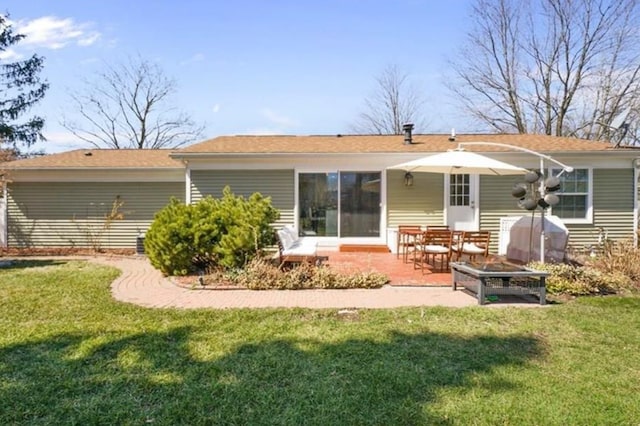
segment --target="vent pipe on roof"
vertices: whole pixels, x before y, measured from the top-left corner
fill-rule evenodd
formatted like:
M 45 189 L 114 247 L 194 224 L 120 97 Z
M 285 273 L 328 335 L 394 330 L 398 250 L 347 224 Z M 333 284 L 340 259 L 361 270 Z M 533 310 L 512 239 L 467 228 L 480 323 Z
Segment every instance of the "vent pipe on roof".
M 410 123 L 406 123 L 402 127 L 404 134 L 404 143 L 405 145 L 409 145 L 413 143 L 412 140 L 412 131 L 414 127 L 414 125 Z
M 449 141 L 454 142 L 456 139 L 456 135 L 455 130 L 453 127 L 451 130 L 451 134 L 448 139 Z

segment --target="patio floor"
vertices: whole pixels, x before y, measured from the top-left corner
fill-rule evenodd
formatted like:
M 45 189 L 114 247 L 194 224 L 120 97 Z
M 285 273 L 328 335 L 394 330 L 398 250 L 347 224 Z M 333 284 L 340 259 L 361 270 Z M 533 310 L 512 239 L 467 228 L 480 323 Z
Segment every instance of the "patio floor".
M 413 262 L 404 263 L 402 257 L 398 258 L 393 253 L 359 252 L 319 251 L 319 255 L 327 256 L 329 260 L 323 263 L 342 272 L 364 272 L 375 271 L 386 274 L 390 279 L 390 286 L 419 286 L 426 287 L 431 286 L 436 287 L 451 286 L 451 272 L 446 272 L 434 271 L 431 269 L 425 269 L 424 273 L 419 269 L 414 268 Z

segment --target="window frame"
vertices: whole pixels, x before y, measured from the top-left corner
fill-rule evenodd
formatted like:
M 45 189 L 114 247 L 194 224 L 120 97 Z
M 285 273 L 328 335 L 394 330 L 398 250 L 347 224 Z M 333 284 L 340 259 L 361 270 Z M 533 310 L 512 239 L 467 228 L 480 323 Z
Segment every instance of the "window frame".
M 586 195 L 585 217 L 581 218 L 566 218 L 558 217 L 564 224 L 593 224 L 593 167 L 582 167 L 578 166 L 573 168 L 576 170 L 587 170 L 587 182 L 588 188 L 587 192 L 563 192 L 562 189 L 554 193 L 561 197 L 564 195 Z M 557 176 L 562 169 L 553 167 L 548 169 L 549 176 Z M 551 207 L 550 212 L 553 216 L 553 207 Z M 561 180 L 562 176 L 560 176 Z

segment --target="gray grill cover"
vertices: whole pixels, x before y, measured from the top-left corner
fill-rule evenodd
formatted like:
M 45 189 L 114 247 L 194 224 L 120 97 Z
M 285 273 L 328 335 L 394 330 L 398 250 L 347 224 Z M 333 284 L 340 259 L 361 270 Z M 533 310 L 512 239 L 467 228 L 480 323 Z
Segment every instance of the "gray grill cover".
M 530 261 L 540 261 L 540 237 L 542 230 L 540 216 L 535 216 L 532 223 L 532 216 L 525 216 L 512 225 L 510 232 L 510 236 L 509 243 L 507 247 L 507 259 L 520 261 L 526 263 Z M 564 260 L 569 236 L 569 232 L 567 228 L 557 216 L 545 215 L 544 219 L 545 247 L 545 262 L 561 262 Z

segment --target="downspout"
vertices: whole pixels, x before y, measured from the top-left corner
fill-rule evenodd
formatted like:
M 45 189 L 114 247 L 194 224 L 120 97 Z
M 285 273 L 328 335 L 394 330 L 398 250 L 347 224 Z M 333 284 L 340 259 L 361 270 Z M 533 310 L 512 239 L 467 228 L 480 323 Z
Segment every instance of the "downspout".
M 640 177 L 640 157 L 639 157 L 632 160 L 633 170 L 634 174 L 633 175 L 633 211 L 634 215 L 633 220 L 633 237 L 634 247 L 638 247 L 639 216 L 639 202 L 638 195 L 639 185 L 638 181 Z
M 191 202 L 191 169 L 190 169 L 188 161 L 184 160 L 183 161 L 185 165 L 185 204 L 189 205 Z
M 4 181 L 4 176 L 0 176 L 0 242 L 0 248 L 4 248 L 8 247 L 8 195 L 7 184 L 5 180 Z

